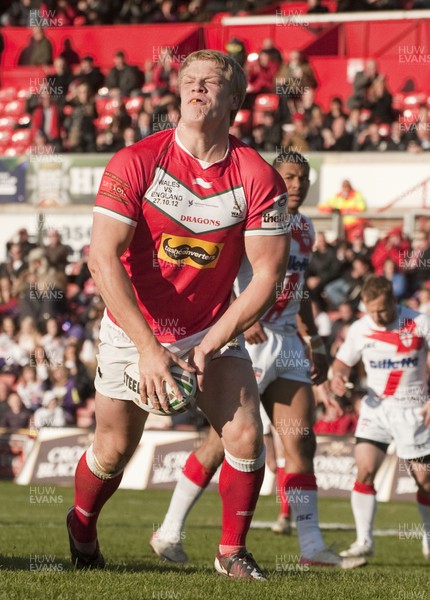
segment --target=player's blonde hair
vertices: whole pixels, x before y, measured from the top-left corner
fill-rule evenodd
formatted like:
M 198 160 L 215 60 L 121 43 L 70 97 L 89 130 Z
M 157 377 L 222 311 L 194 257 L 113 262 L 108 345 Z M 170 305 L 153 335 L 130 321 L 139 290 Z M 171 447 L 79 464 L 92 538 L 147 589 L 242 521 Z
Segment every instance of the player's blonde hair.
M 244 101 L 246 92 L 247 80 L 245 73 L 239 63 L 229 56 L 221 52 L 214 50 L 198 50 L 188 55 L 184 62 L 181 65 L 178 75 L 178 83 L 180 87 L 182 77 L 185 70 L 192 62 L 199 61 L 211 61 L 217 64 L 221 69 L 225 77 L 230 83 L 232 94 L 238 97 L 238 107 L 230 112 L 230 125 L 233 125 L 237 113 Z

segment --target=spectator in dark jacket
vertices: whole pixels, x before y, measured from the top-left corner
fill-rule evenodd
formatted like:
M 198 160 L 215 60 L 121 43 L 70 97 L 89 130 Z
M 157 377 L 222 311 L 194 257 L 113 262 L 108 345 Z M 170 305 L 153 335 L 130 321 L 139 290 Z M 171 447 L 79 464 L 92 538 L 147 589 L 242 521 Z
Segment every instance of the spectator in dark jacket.
M 124 52 L 120 51 L 115 53 L 114 60 L 114 66 L 108 74 L 106 78 L 106 85 L 110 90 L 118 88 L 123 96 L 130 96 L 134 92 L 138 92 L 143 82 L 142 72 L 135 66 L 130 65 L 126 63 Z
M 339 277 L 342 265 L 338 260 L 336 256 L 336 250 L 327 243 L 324 232 L 319 232 L 316 236 L 316 240 L 312 257 L 306 274 L 307 278 L 307 285 L 310 291 L 311 298 L 319 298 L 324 289 L 325 285 Z
M 53 57 L 52 45 L 45 35 L 44 30 L 39 26 L 33 28 L 33 32 L 28 46 L 24 48 L 19 57 L 18 61 L 18 65 L 26 65 L 35 66 L 52 65 Z
M 11 392 L 8 397 L 7 403 L 8 407 L 1 417 L 0 424 L 3 427 L 14 429 L 28 428 L 29 422 L 31 415 L 30 411 L 26 409 L 18 393 L 14 392 Z
M 104 82 L 104 76 L 100 71 L 99 67 L 94 66 L 94 59 L 90 56 L 86 56 L 81 59 L 79 70 L 76 73 L 75 80 L 79 83 L 87 83 L 90 89 L 93 94 L 97 93 L 98 89 L 103 86 Z

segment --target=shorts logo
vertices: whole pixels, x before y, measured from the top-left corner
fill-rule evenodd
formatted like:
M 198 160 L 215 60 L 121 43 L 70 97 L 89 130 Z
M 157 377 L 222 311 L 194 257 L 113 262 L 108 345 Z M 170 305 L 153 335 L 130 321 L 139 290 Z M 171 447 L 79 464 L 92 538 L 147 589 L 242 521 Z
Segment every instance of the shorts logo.
M 220 243 L 209 242 L 200 239 L 163 234 L 158 254 L 158 258 L 167 262 L 174 264 L 180 263 L 186 265 L 192 266 L 199 269 L 212 268 L 216 266 L 224 244 Z

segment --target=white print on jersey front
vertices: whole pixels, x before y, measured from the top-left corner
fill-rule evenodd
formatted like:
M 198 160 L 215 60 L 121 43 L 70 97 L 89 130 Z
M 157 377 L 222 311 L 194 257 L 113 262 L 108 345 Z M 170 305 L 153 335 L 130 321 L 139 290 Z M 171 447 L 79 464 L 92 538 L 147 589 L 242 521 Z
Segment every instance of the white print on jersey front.
M 243 187 L 239 186 L 219 194 L 204 197 L 185 186 L 163 169 L 158 167 L 155 173 L 154 180 L 145 195 L 145 199 L 172 219 L 193 233 L 199 234 L 234 226 L 246 219 L 247 207 Z

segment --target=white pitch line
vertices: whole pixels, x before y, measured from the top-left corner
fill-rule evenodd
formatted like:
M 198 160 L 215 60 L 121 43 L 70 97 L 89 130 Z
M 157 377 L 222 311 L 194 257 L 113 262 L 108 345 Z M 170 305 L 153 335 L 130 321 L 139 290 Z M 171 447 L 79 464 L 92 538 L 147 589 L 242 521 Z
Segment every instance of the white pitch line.
M 355 526 L 342 523 L 320 523 L 320 528 L 324 530 L 336 530 L 351 531 L 355 531 Z M 376 536 L 399 536 L 399 529 L 375 529 L 373 533 Z M 260 521 L 252 521 L 251 528 L 256 529 L 271 529 L 275 523 L 272 521 Z M 295 524 L 293 522 L 291 527 L 295 528 Z

